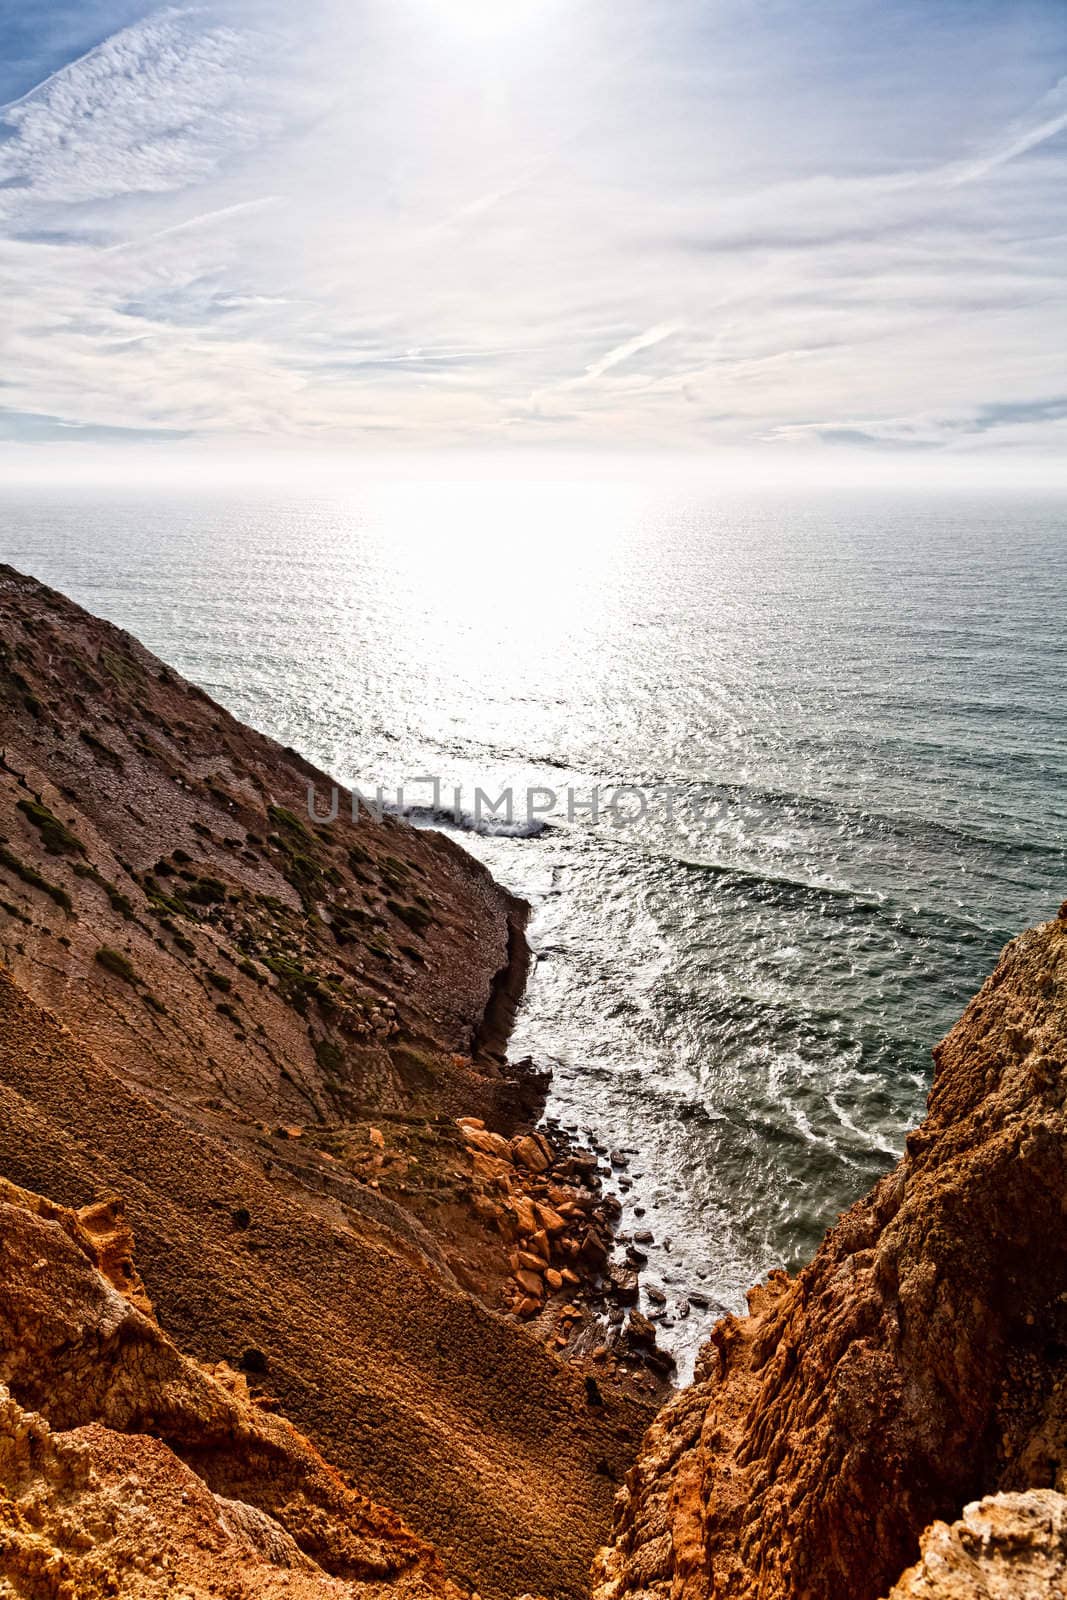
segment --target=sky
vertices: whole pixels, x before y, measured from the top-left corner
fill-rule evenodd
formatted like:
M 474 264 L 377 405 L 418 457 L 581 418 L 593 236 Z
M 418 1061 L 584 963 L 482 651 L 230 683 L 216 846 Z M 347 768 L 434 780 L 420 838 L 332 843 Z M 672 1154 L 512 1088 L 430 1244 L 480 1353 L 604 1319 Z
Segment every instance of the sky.
M 410 450 L 685 452 L 760 461 L 869 462 L 873 472 L 938 461 L 1050 471 L 1067 457 L 1067 9 L 1062 0 L 306 0 L 213 0 L 162 6 L 119 0 L 0 0 L 0 463 L 63 462 L 92 451 L 379 454 Z

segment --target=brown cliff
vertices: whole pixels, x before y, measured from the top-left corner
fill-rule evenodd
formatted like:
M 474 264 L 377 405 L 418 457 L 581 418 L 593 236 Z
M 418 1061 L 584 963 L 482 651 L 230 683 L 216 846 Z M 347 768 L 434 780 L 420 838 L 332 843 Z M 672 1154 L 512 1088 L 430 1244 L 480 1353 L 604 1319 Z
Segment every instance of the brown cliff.
M 140 1270 L 162 1324 L 192 1358 L 242 1369 L 255 1397 L 271 1396 L 327 1460 L 436 1547 L 450 1578 L 487 1596 L 583 1594 L 591 1557 L 608 1530 L 611 1502 L 652 1408 L 609 1388 L 591 1405 L 582 1372 L 508 1316 L 514 1244 L 505 1217 L 479 1193 L 457 1115 L 472 1115 L 510 1139 L 529 1107 L 529 1086 L 506 1070 L 500 1052 L 525 958 L 523 908 L 450 841 L 390 819 L 315 825 L 305 810 L 309 778 L 325 798 L 330 783 L 298 757 L 245 728 L 128 637 L 7 567 L 0 576 L 0 1175 L 75 1210 L 120 1194 L 137 1237 Z M 12 1380 L 14 1402 L 32 1411 L 39 1399 Z
M 695 1383 L 659 1414 L 619 1500 L 613 1542 L 596 1563 L 597 1600 L 670 1595 L 672 1600 L 877 1600 L 918 1557 L 920 1533 L 935 1519 L 954 1521 L 964 1504 L 992 1491 L 1067 1486 L 1067 919 L 1023 934 L 1007 947 L 996 970 L 935 1054 L 936 1073 L 924 1124 L 908 1138 L 904 1161 L 831 1229 L 811 1264 L 792 1279 L 781 1273 L 749 1294 L 749 1316 L 721 1321 L 703 1354 Z M 907 1593 L 950 1595 L 935 1585 Z
M 524 907 L 498 887 L 480 864 L 442 835 L 362 812 L 356 825 L 343 798 L 335 821 L 320 826 L 308 814 L 308 784 L 325 806 L 332 782 L 296 755 L 245 727 L 126 635 L 13 569 L 0 566 L 0 885 L 3 957 L 17 982 L 152 1097 L 244 1125 L 356 1122 L 364 1112 L 508 1115 L 516 1089 L 493 1058 L 525 965 Z
M 651 1409 L 585 1366 L 576 1279 L 603 1263 L 605 1212 L 573 1155 L 552 1149 L 526 1125 L 538 1085 L 505 1067 L 502 1050 L 525 967 L 524 909 L 449 841 L 389 819 L 316 823 L 305 813 L 306 785 L 331 786 L 298 757 L 244 728 L 128 638 L 31 580 L 0 567 L 0 1591 L 64 1600 L 161 1595 L 450 1597 L 578 1596 Z M 657 1416 L 616 1508 L 615 1535 L 594 1566 L 597 1600 L 879 1600 L 970 1600 L 1064 1593 L 1067 1467 L 1067 910 L 1058 922 L 1021 936 L 939 1050 L 928 1115 L 897 1170 L 838 1222 L 807 1269 L 752 1290 L 748 1316 L 719 1323 L 688 1391 Z

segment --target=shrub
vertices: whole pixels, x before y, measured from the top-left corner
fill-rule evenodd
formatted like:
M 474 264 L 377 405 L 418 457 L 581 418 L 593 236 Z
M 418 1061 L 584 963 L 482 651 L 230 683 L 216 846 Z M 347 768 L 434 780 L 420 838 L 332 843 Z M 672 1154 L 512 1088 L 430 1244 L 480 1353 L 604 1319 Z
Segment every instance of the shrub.
M 334 1043 L 325 1039 L 315 1040 L 314 1049 L 316 1061 L 326 1074 L 336 1077 L 343 1063 L 344 1058 L 342 1050 Z
M 212 877 L 194 878 L 184 893 L 184 898 L 193 904 L 202 905 L 210 905 L 224 901 L 226 897 L 226 886 L 219 880 Z
M 299 818 L 286 808 L 281 806 L 271 805 L 267 809 L 267 815 L 275 826 L 296 834 L 311 843 L 311 835 Z
M 53 855 L 74 854 L 84 854 L 84 848 L 77 836 L 56 817 L 47 806 L 38 800 L 30 801 L 21 798 L 17 803 L 19 809 L 40 833 L 46 851 Z
M 389 898 L 386 903 L 389 910 L 418 934 L 423 935 L 425 930 L 433 921 L 432 915 L 421 907 Z
M 121 914 L 125 920 L 131 920 L 134 914 L 132 904 L 126 895 L 120 892 L 116 885 L 103 877 L 96 867 L 86 863 L 76 863 L 73 869 L 76 875 L 94 882 L 105 892 L 113 909 Z
M 72 901 L 67 891 L 49 881 L 33 867 L 19 860 L 4 844 L 0 842 L 0 864 L 22 881 L 46 894 L 69 915 L 73 910 Z
M 96 951 L 95 958 L 96 962 L 110 972 L 132 985 L 138 985 L 140 980 L 129 959 L 122 953 L 110 947 L 102 946 Z

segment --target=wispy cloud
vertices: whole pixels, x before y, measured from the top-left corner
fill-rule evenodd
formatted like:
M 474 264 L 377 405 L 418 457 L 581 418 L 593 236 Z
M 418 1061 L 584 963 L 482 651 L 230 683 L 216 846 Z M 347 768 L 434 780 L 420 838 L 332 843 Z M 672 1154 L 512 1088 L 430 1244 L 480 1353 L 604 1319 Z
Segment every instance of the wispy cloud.
M 791 425 L 777 430 L 777 438 L 788 441 L 813 435 L 823 443 L 889 450 L 924 449 L 942 449 L 959 440 L 1041 425 L 1067 423 L 1067 395 L 1045 398 L 1010 401 L 993 401 L 959 412 L 923 411 L 912 415 L 863 419 L 841 422 L 813 422 Z
M 126 428 L 79 422 L 53 416 L 9 410 L 0 407 L 0 442 L 76 442 L 84 444 L 156 443 L 189 439 L 189 431 L 161 428 Z
M 613 348 L 602 357 L 588 366 L 582 378 L 574 382 L 594 381 L 643 351 L 651 348 L 680 331 L 681 323 L 660 323 Z
M 1067 128 L 1067 76 L 1059 80 L 1028 117 L 1006 130 L 1004 137 L 984 154 L 969 162 L 962 162 L 945 170 L 948 181 L 961 183 L 978 181 L 991 173 L 1055 138 Z
M 241 35 L 227 27 L 204 27 L 197 12 L 168 9 L 119 33 L 0 110 L 11 136 L 0 146 L 0 197 L 10 214 L 28 206 L 73 205 L 137 193 L 161 193 L 186 188 L 209 179 L 220 164 L 249 146 L 262 128 L 234 105 L 243 101 L 243 77 L 251 65 L 251 53 Z
M 278 204 L 280 197 L 268 195 L 241 201 L 184 219 L 167 227 L 156 230 L 140 238 L 129 239 L 104 247 L 108 253 L 134 249 L 166 239 L 178 234 L 226 221 L 251 211 L 256 211 Z
M 141 429 L 247 441 L 326 441 L 333 449 L 388 435 L 428 445 L 534 437 L 554 443 L 943 451 L 1013 445 L 1054 450 L 1062 434 L 1058 355 L 1067 314 L 1061 243 L 1067 231 L 1067 55 L 1059 0 L 1027 0 L 1025 26 L 992 5 L 967 11 L 861 0 L 846 8 L 678 0 L 544 1 L 503 13 L 492 29 L 467 28 L 447 0 L 305 0 L 199 0 L 134 15 L 133 0 L 88 0 L 70 59 L 0 110 L 0 260 L 8 437 L 86 437 L 87 426 L 134 439 Z M 21 57 L 52 61 L 53 34 L 36 50 L 20 37 Z

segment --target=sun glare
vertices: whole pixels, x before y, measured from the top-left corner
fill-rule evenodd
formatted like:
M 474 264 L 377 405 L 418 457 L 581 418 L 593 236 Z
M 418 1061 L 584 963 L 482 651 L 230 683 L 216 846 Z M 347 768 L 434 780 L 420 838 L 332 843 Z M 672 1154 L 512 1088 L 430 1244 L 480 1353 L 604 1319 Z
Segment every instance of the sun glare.
M 546 0 L 437 0 L 437 10 L 442 17 L 469 32 L 487 38 L 508 35 L 526 26 L 547 9 Z

